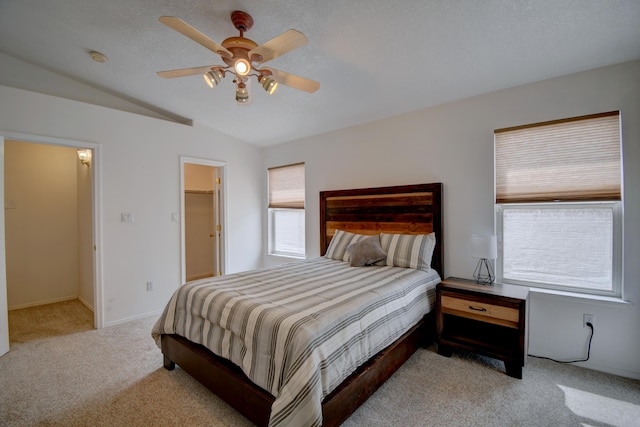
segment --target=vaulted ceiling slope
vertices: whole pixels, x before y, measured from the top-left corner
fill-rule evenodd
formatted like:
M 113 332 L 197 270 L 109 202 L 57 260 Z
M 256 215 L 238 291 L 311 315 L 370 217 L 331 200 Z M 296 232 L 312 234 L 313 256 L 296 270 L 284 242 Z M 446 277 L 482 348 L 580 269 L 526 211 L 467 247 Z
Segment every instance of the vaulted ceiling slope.
M 187 123 L 199 122 L 257 146 L 268 146 L 501 89 L 640 58 L 640 0 L 384 0 L 281 0 L 277 2 L 192 0 L 0 0 L 0 84 L 86 101 L 88 95 L 91 102 Z M 320 82 L 320 89 L 313 94 L 283 86 L 270 96 L 254 81 L 251 105 L 241 106 L 235 103 L 235 86 L 229 76 L 211 90 L 199 75 L 167 80 L 156 76 L 157 71 L 222 63 L 216 54 L 159 22 L 160 15 L 177 16 L 216 42 L 238 34 L 229 17 L 233 10 L 242 10 L 253 16 L 254 26 L 244 35 L 260 45 L 292 28 L 306 34 L 309 43 L 269 62 L 268 66 Z M 106 63 L 94 62 L 87 53 L 94 49 L 109 57 Z M 26 72 L 20 64 L 39 67 Z M 59 84 L 61 79 L 81 85 Z

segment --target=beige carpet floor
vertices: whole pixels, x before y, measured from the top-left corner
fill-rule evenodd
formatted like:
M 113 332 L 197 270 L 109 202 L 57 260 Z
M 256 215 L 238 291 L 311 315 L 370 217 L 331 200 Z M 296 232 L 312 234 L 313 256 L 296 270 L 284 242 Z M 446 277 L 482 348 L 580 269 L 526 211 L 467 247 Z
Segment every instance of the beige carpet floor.
M 99 330 L 88 330 L 12 343 L 11 351 L 0 358 L 0 426 L 250 426 L 249 422 L 221 401 L 179 368 L 170 372 L 162 368 L 162 355 L 149 334 L 155 318 L 146 318 Z M 561 365 L 550 361 L 530 358 L 520 380 L 505 376 L 501 362 L 468 354 L 455 353 L 451 358 L 440 357 L 433 346 L 420 350 L 355 413 L 344 423 L 344 427 L 416 426 L 640 426 L 640 382 L 569 365 Z

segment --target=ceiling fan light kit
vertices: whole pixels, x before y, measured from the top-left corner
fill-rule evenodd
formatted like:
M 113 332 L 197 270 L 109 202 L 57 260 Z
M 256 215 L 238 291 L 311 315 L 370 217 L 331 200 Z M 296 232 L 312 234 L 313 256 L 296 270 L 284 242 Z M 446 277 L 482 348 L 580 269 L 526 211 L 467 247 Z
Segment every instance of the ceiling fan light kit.
M 214 68 L 203 75 L 205 81 L 210 88 L 213 88 L 220 83 L 220 82 L 224 76 L 223 74 L 223 70 L 218 69 Z
M 259 76 L 258 80 L 265 91 L 269 94 L 273 94 L 277 88 L 278 84 L 278 83 L 273 80 L 273 78 L 264 76 Z
M 244 37 L 244 32 L 249 30 L 253 25 L 253 18 L 243 11 L 234 11 L 231 15 L 231 20 L 234 26 L 241 34 L 237 37 L 230 37 L 218 44 L 180 19 L 172 16 L 162 16 L 159 21 L 217 54 L 226 65 L 214 65 L 163 71 L 157 73 L 160 77 L 171 78 L 202 74 L 207 85 L 212 88 L 218 85 L 228 72 L 236 76 L 233 81 L 236 85 L 236 100 L 238 104 L 245 105 L 250 103 L 250 94 L 246 83 L 250 77 L 256 77 L 262 88 L 269 94 L 273 94 L 280 83 L 293 88 L 311 93 L 315 92 L 320 86 L 318 82 L 271 68 L 260 68 L 253 63 L 262 64 L 306 44 L 307 40 L 304 34 L 295 30 L 290 30 L 261 45 L 249 39 Z
M 238 82 L 236 92 L 236 99 L 237 103 L 241 104 L 245 104 L 249 102 L 249 95 L 248 91 L 244 82 Z

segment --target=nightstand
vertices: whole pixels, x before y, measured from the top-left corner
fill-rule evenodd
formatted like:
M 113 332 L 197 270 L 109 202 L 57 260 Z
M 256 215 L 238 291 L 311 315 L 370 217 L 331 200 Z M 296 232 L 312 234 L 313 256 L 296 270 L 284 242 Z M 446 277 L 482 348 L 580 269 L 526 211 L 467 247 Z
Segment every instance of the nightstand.
M 449 277 L 437 285 L 436 304 L 436 320 L 438 353 L 449 357 L 455 348 L 474 352 L 504 361 L 507 375 L 521 379 L 526 356 L 526 303 L 528 296 L 528 288 L 519 286 L 499 284 L 481 285 L 472 280 Z

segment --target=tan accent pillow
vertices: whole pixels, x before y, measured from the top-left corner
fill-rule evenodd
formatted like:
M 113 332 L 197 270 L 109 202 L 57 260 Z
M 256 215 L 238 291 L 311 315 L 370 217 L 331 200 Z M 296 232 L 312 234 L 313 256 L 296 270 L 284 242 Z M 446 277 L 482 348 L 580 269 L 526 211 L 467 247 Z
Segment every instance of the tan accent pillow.
M 367 266 L 371 266 L 385 259 L 387 255 L 380 245 L 380 240 L 378 235 L 372 235 L 374 236 L 365 237 L 350 245 L 346 248 L 350 258 L 350 265 L 358 267 Z

